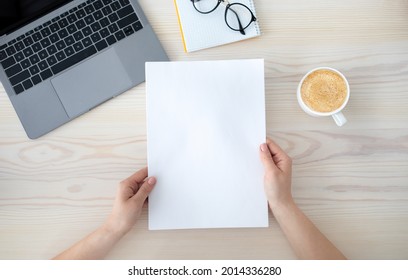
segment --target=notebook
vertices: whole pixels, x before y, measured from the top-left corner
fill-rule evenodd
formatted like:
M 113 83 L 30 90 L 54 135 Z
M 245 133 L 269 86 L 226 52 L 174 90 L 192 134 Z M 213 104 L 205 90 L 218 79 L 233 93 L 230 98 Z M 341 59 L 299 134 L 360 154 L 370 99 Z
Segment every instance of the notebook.
M 175 5 L 177 12 L 184 48 L 186 52 L 191 52 L 239 41 L 255 37 L 261 34 L 258 21 L 252 23 L 245 31 L 245 36 L 238 32 L 230 29 L 225 22 L 225 12 L 226 6 L 222 4 L 219 5 L 217 9 L 209 14 L 201 14 L 195 10 L 191 0 L 174 0 Z M 249 7 L 255 16 L 256 18 L 256 13 L 253 0 L 237 0 L 232 3 L 241 3 Z
M 263 184 L 264 170 L 259 157 L 259 145 L 265 141 L 265 122 L 264 65 L 263 59 L 243 60 L 176 62 L 146 62 L 147 149 L 149 176 L 157 176 L 157 183 L 149 198 L 149 230 L 208 228 L 268 227 L 268 209 Z

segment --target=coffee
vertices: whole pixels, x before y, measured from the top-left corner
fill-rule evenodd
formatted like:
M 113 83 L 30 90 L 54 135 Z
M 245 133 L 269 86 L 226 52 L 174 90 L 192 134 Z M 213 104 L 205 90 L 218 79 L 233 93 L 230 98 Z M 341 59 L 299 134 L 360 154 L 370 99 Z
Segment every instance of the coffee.
M 301 97 L 303 101 L 308 107 L 314 111 L 323 113 L 332 112 L 341 107 L 347 99 L 348 89 L 345 81 L 338 73 L 325 69 L 321 69 L 313 72 L 305 78 L 301 86 Z

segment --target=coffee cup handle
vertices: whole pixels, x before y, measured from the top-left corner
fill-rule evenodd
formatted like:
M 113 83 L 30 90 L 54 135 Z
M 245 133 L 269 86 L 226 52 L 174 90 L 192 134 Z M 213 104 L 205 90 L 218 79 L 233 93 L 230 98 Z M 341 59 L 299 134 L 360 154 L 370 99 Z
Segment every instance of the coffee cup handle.
M 338 126 L 343 126 L 347 121 L 347 120 L 344 115 L 340 112 L 337 113 L 332 115 L 333 118 L 335 122 Z

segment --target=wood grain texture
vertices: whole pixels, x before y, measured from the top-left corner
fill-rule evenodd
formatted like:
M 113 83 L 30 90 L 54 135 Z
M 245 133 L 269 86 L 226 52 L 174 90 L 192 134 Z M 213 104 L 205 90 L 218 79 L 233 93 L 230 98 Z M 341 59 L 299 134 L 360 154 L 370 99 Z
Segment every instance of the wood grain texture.
M 408 259 L 408 1 L 394 0 L 299 1 L 254 0 L 263 36 L 250 40 L 188 54 L 184 54 L 175 11 L 172 1 L 157 1 L 139 0 L 151 23 L 172 60 L 199 60 L 265 58 L 267 134 L 275 139 L 294 159 L 293 194 L 300 207 L 322 231 L 351 259 Z M 43 137 L 34 141 L 27 138 L 4 90 L 0 88 L 0 259 L 48 259 L 83 237 L 102 223 L 110 211 L 118 182 L 146 164 L 145 86 L 142 84 Z M 113 259 L 290 259 L 295 257 L 272 214 L 268 229 L 226 229 L 155 231 L 147 231 L 147 213 L 146 208 L 135 227 L 107 257 Z M 328 66 L 339 69 L 348 78 L 351 88 L 351 99 L 344 112 L 349 121 L 344 127 L 338 129 L 330 118 L 310 118 L 298 106 L 295 94 L 298 82 L 308 70 L 318 66 Z

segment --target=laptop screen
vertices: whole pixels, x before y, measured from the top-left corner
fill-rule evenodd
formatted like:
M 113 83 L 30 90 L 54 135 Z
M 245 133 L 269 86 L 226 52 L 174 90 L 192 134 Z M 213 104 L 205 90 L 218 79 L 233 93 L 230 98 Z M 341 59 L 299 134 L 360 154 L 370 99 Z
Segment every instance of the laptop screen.
M 17 29 L 21 26 L 30 22 L 45 14 L 50 11 L 55 9 L 66 3 L 73 1 L 74 0 L 1 0 L 0 5 L 0 36 L 11 32 Z

